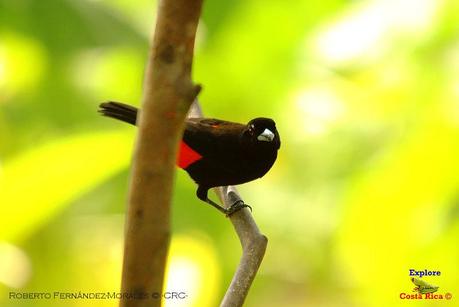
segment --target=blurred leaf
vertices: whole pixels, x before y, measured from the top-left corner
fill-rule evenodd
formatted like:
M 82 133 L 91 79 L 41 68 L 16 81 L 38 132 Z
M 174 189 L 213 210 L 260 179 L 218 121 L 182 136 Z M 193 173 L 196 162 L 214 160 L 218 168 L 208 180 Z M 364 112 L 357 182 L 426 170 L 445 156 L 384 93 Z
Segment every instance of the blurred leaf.
M 2 27 L 15 30 L 29 36 L 33 36 L 43 42 L 49 49 L 53 51 L 53 55 L 71 53 L 77 48 L 124 43 L 134 45 L 145 45 L 147 40 L 133 27 L 112 11 L 94 1 L 82 0 L 78 1 L 66 0 L 43 0 L 39 1 L 29 0 L 15 1 L 15 2 L 0 0 L 0 20 L 2 20 Z
M 131 135 L 122 131 L 114 132 L 94 132 L 65 137 L 31 149 L 4 163 L 0 179 L 0 202 L 2 206 L 0 239 L 7 240 L 18 240 L 32 232 L 46 221 L 56 215 L 68 203 L 127 166 L 131 149 Z
M 35 87 L 44 74 L 47 64 L 47 60 L 43 47 L 40 42 L 30 37 L 23 37 L 15 33 L 5 32 L 0 32 L 1 41 L 0 42 L 0 103 L 13 94 L 18 91 L 26 91 L 30 88 Z
M 256 112 L 260 115 L 268 115 L 272 110 L 275 102 L 282 97 L 296 75 L 299 49 L 302 49 L 307 33 L 313 30 L 314 24 L 325 18 L 341 7 L 345 2 L 338 0 L 316 1 L 298 1 L 287 3 L 280 1 L 251 1 L 235 8 L 234 12 L 216 35 L 214 44 L 210 45 L 202 54 L 197 54 L 196 78 L 206 86 L 202 94 L 204 108 L 211 111 L 231 114 L 235 104 L 242 105 L 249 111 Z

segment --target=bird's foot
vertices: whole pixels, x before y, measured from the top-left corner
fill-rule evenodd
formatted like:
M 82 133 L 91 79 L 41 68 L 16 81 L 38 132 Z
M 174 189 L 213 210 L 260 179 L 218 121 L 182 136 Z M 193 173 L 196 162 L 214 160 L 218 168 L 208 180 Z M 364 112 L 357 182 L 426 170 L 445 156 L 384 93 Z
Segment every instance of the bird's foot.
M 250 206 L 246 204 L 241 200 L 237 200 L 236 202 L 232 204 L 229 208 L 225 209 L 226 218 L 227 217 L 228 217 L 235 213 L 243 208 L 249 208 L 251 212 L 252 210 L 251 206 Z

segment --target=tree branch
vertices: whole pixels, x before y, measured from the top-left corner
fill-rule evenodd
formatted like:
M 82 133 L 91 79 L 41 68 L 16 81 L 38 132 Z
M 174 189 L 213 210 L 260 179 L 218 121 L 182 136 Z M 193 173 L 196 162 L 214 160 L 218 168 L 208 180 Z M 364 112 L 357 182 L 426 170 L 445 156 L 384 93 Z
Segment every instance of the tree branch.
M 141 111 L 138 125 L 139 129 L 133 161 L 126 223 L 122 282 L 121 291 L 140 299 L 120 299 L 120 306 L 126 307 L 139 306 L 161 306 L 160 299 L 152 299 L 151 293 L 162 293 L 165 266 L 170 236 L 170 206 L 178 143 L 183 133 L 184 122 L 188 109 L 200 90 L 199 86 L 193 84 L 191 80 L 191 69 L 195 36 L 201 10 L 202 0 L 159 0 L 156 28 L 147 66 Z
M 243 208 L 229 217 L 238 236 L 242 247 L 242 256 L 231 283 L 221 303 L 220 307 L 233 307 L 242 306 L 264 256 L 267 245 L 267 238 L 259 230 L 250 212 L 247 208 Z M 229 207 L 241 198 L 234 186 L 227 186 L 214 189 L 222 202 L 225 208 Z M 203 113 L 196 99 L 191 108 L 188 117 L 203 117 Z

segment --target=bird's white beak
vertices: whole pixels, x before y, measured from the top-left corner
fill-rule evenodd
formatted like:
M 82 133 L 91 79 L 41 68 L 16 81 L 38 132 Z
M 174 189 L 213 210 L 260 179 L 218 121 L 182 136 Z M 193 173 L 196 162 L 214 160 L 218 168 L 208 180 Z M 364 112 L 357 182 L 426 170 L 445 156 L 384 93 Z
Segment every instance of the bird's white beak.
M 260 141 L 264 141 L 271 142 L 274 138 L 275 136 L 273 132 L 266 128 L 260 135 L 258 135 L 257 139 Z

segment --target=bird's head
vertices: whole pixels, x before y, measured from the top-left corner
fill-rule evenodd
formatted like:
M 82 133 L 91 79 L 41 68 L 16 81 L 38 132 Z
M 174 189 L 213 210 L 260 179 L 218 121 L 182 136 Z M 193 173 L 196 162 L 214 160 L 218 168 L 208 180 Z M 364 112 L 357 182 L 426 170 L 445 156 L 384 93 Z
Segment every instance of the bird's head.
M 266 118 L 255 118 L 248 123 L 246 128 L 244 132 L 244 136 L 248 141 L 249 139 L 251 144 L 261 147 L 268 147 L 276 149 L 276 150 L 280 148 L 280 139 L 275 123 L 272 119 Z

